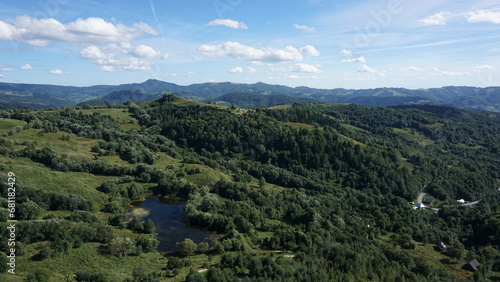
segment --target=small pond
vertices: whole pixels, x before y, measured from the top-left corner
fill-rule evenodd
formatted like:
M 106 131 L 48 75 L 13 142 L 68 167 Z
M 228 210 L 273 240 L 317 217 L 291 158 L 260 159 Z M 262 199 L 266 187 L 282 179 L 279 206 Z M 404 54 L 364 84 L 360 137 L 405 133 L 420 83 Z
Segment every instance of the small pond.
M 134 207 L 131 212 L 131 215 L 136 215 L 142 221 L 146 221 L 151 218 L 155 224 L 155 228 L 157 235 L 156 237 L 159 241 L 158 251 L 163 252 L 168 252 L 175 251 L 176 243 L 188 238 L 197 243 L 210 241 L 211 233 L 206 232 L 197 228 L 187 227 L 183 217 L 183 212 L 184 206 L 182 202 L 171 199 L 167 199 L 156 197 L 150 197 L 141 202 L 135 202 Z

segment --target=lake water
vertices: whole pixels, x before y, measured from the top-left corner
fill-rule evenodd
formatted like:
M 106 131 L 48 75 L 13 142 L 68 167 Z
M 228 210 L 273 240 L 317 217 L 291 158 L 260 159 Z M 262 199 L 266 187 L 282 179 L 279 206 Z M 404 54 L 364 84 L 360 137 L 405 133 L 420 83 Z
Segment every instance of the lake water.
M 133 209 L 132 213 L 138 216 L 141 221 L 146 221 L 151 218 L 155 224 L 155 228 L 157 235 L 156 237 L 159 241 L 158 251 L 165 252 L 175 251 L 176 243 L 188 238 L 197 243 L 204 242 L 209 242 L 211 234 L 199 229 L 187 227 L 183 217 L 183 213 L 184 205 L 178 201 L 170 199 L 166 199 L 155 197 L 148 197 L 145 201 L 135 203 L 136 208 Z

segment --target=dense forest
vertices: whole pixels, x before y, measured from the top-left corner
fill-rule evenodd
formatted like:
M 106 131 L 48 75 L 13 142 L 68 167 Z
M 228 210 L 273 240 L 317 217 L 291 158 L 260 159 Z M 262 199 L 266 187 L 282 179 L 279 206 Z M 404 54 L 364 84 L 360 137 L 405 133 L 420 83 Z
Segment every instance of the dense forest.
M 278 104 L 313 101 L 331 103 L 353 103 L 370 106 L 407 105 L 435 105 L 456 107 L 473 111 L 487 111 L 500 112 L 500 102 L 499 87 L 484 87 L 450 86 L 438 88 L 420 89 L 393 88 L 349 89 L 338 88 L 332 89 L 320 89 L 302 86 L 296 87 L 268 84 L 260 82 L 252 84 L 225 82 L 215 83 L 211 82 L 187 85 L 185 86 L 154 79 L 150 79 L 141 83 L 134 83 L 115 85 L 98 85 L 83 87 L 52 85 L 12 83 L 0 83 L 0 101 L 11 106 L 34 109 L 80 106 L 87 104 L 94 106 L 120 105 L 129 100 L 142 103 L 159 98 L 165 94 L 173 94 L 179 97 L 202 102 L 224 102 L 244 108 L 268 107 Z
M 0 218 L 8 227 L 10 172 L 16 175 L 17 274 L 1 273 L 0 278 L 34 281 L 274 281 L 487 281 L 500 279 L 500 113 L 475 112 L 439 106 L 399 106 L 383 107 L 305 102 L 250 110 L 189 101 L 166 93 L 157 100 L 140 104 L 129 101 L 121 106 L 96 107 L 85 105 L 76 107 L 39 110 L 9 109 L 0 111 L 0 205 Z M 181 199 L 184 206 L 184 219 L 189 226 L 213 232 L 215 236 L 210 243 L 195 243 L 189 238 L 179 241 L 175 252 L 158 253 L 155 222 L 130 215 L 130 203 L 150 195 Z M 474 258 L 481 264 L 475 272 L 463 266 Z M 416 208 L 424 192 L 428 208 Z M 2 253 L 0 270 L 5 273 L 9 268 Z M 9 254 L 7 243 L 0 245 L 0 252 Z M 2 228 L 4 239 L 9 236 L 7 228 Z M 441 241 L 447 249 L 438 249 Z

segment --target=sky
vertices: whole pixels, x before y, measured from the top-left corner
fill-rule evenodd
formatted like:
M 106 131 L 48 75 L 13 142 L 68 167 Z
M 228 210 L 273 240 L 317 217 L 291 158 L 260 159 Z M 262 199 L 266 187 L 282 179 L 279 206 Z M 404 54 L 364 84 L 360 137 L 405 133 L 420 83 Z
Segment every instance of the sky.
M 84 86 L 103 84 L 111 85 L 142 82 L 149 79 L 157 79 L 182 85 L 208 82 L 263 83 L 321 88 L 338 88 L 361 89 L 380 87 L 431 88 L 451 85 L 484 87 L 500 85 L 500 2 L 496 0 L 444 0 L 422 1 L 398 0 L 276 0 L 272 1 L 254 0 L 133 0 L 126 1 L 62 0 L 17 0 L 0 2 L 0 82 L 50 84 Z

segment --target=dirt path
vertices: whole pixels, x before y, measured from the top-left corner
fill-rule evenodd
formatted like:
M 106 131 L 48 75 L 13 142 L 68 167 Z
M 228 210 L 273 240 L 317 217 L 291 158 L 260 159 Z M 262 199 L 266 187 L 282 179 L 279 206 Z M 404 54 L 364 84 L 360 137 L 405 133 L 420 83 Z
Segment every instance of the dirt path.
M 423 203 L 422 202 L 423 200 L 423 196 L 424 197 L 426 193 L 425 192 L 421 192 L 423 193 L 420 193 L 417 199 L 417 204 Z

